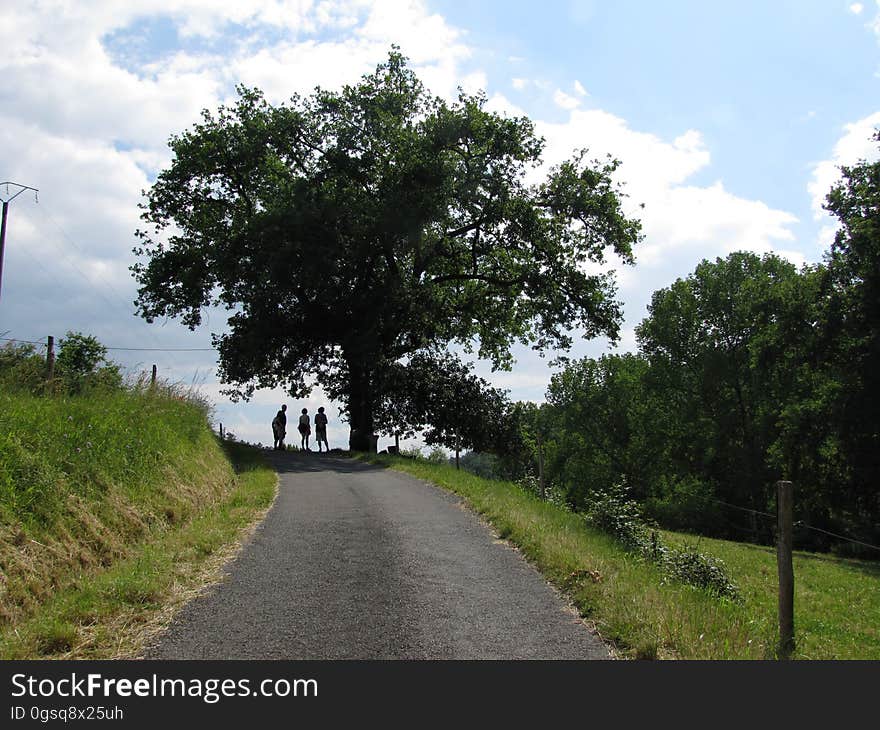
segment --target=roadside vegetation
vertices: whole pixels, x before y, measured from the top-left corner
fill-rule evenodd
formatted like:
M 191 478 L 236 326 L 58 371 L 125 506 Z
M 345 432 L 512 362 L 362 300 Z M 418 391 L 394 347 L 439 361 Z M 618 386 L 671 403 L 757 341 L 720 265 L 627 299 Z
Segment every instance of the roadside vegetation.
M 75 363 L 63 340 L 55 379 L 46 382 L 44 361 L 26 346 L 6 346 L 0 355 L 0 658 L 103 658 L 135 656 L 150 631 L 156 631 L 174 608 L 203 583 L 234 546 L 243 528 L 255 521 L 274 499 L 277 477 L 244 446 L 220 443 L 208 425 L 208 404 L 181 387 L 143 382 L 124 384 L 117 368 L 103 359 L 106 352 L 91 337 L 68 336 L 68 347 L 97 345 L 88 361 Z
M 542 499 L 529 488 L 516 483 L 486 479 L 435 461 L 381 455 L 368 458 L 438 485 L 457 494 L 490 523 L 499 536 L 515 544 L 548 580 L 568 597 L 585 619 L 594 624 L 602 637 L 613 644 L 621 656 L 629 658 L 710 659 L 775 659 L 778 636 L 776 620 L 777 580 L 775 551 L 768 547 L 662 531 L 660 535 L 667 547 L 687 553 L 698 553 L 722 562 L 737 591 L 736 598 L 723 597 L 710 588 L 698 588 L 669 575 L 662 565 L 626 547 L 618 538 L 589 524 L 585 515 L 572 512 L 565 505 Z M 880 564 L 807 552 L 794 553 L 795 589 L 796 659 L 880 659 Z

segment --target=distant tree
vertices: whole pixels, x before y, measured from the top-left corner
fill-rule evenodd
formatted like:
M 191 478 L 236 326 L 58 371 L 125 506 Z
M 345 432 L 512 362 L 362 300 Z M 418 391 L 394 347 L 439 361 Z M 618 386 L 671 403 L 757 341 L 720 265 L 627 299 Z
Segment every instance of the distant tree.
M 482 453 L 474 451 L 469 451 L 461 456 L 460 461 L 461 469 L 486 479 L 493 479 L 498 478 L 497 465 L 498 458 L 491 454 Z
M 586 267 L 612 253 L 628 264 L 640 235 L 640 224 L 622 214 L 620 191 L 612 180 L 618 161 L 589 162 L 583 150 L 552 170 L 541 184 L 528 185 L 524 174 L 539 164 L 543 146 L 528 118 L 506 118 L 485 110 L 486 96 L 461 94 L 454 104 L 429 95 L 396 49 L 373 73 L 337 92 L 318 89 L 310 98 L 294 96 L 287 105 L 271 106 L 259 90 L 240 87 L 236 104 L 203 114 L 203 122 L 170 140 L 173 162 L 158 177 L 146 196 L 134 274 L 140 285 L 137 306 L 144 319 L 177 315 L 191 328 L 200 324 L 204 308 L 216 303 L 232 310 L 228 333 L 216 337 L 221 377 L 234 397 L 249 397 L 256 388 L 283 385 L 295 398 L 308 392 L 307 375 L 322 385 L 341 375 L 353 449 L 368 449 L 374 426 L 375 383 L 379 369 L 419 351 L 437 352 L 453 341 L 472 347 L 498 367 L 510 366 L 512 341 L 563 350 L 571 346 L 573 327 L 589 338 L 603 334 L 616 339 L 621 315 L 611 276 Z
M 501 478 L 514 481 L 537 475 L 536 443 L 535 434 L 538 428 L 538 405 L 532 402 L 518 401 L 505 408 L 496 427 L 496 438 L 493 446 L 489 451 L 497 457 L 496 466 L 496 473 Z
M 56 362 L 57 373 L 71 392 L 79 392 L 88 386 L 121 387 L 122 380 L 119 366 L 107 359 L 108 350 L 95 337 L 78 332 L 69 331 L 59 342 L 59 352 Z
M 505 391 L 493 388 L 488 382 L 473 373 L 473 366 L 448 353 L 434 354 L 416 353 L 405 363 L 390 363 L 382 369 L 374 384 L 378 401 L 374 407 L 376 415 L 376 430 L 387 435 L 398 433 L 409 436 L 422 431 L 425 444 L 443 446 L 458 454 L 464 449 L 494 450 L 502 436 L 503 420 L 510 405 Z
M 664 436 L 668 424 L 662 404 L 646 385 L 648 362 L 639 355 L 606 355 L 597 360 L 588 358 L 572 363 L 552 377 L 547 393 L 547 401 L 552 411 L 556 444 L 553 458 L 548 460 L 548 468 L 567 489 L 577 504 L 583 504 L 584 498 L 592 491 L 608 489 L 625 482 L 634 498 L 643 500 L 653 493 L 666 456 Z
M 841 168 L 841 181 L 828 194 L 825 207 L 841 224 L 826 260 L 826 273 L 822 289 L 823 303 L 822 316 L 816 324 L 821 333 L 819 356 L 827 377 L 836 387 L 824 413 L 826 423 L 831 424 L 845 472 L 833 496 L 835 511 L 857 526 L 859 533 L 880 541 L 880 383 L 880 162 L 863 162 Z M 876 131 L 873 139 L 880 144 L 880 131 Z
M 804 281 L 793 264 L 777 256 L 737 252 L 725 258 L 700 263 L 692 275 L 654 293 L 647 318 L 636 328 L 640 348 L 650 363 L 652 387 L 668 401 L 669 422 L 665 427 L 674 446 L 671 453 L 677 475 L 698 477 L 726 501 L 766 512 L 771 501 L 773 483 L 783 475 L 767 454 L 779 437 L 780 414 L 793 385 L 774 354 L 800 352 L 796 342 L 803 332 L 801 305 Z M 753 521 L 754 539 L 758 539 L 758 523 Z
M 28 343 L 8 342 L 0 350 L 0 385 L 9 390 L 24 390 L 34 393 L 42 391 L 46 375 L 46 369 L 45 358 L 37 354 L 34 346 Z

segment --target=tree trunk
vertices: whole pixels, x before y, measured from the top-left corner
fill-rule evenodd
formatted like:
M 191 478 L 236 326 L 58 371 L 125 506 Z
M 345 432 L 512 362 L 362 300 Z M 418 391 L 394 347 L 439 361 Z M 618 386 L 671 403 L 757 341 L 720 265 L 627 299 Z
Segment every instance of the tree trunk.
M 375 452 L 375 442 L 373 438 L 373 421 L 371 383 L 369 367 L 361 360 L 346 358 L 349 374 L 349 405 L 350 434 L 349 447 L 352 451 Z

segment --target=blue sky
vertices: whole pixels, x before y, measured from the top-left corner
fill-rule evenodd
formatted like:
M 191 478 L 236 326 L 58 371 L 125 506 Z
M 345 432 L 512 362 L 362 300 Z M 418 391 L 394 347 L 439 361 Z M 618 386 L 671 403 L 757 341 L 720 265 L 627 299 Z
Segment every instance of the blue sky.
M 156 362 L 164 378 L 194 384 L 216 402 L 216 419 L 247 440 L 268 442 L 271 417 L 284 400 L 294 412 L 326 403 L 321 394 L 296 402 L 277 391 L 261 392 L 250 404 L 231 404 L 220 395 L 214 354 L 200 351 L 224 325 L 222 313 L 212 312 L 205 327 L 194 333 L 171 321 L 150 326 L 133 316 L 134 283 L 129 275 L 140 194 L 168 162 L 167 137 L 197 121 L 199 110 L 230 100 L 236 82 L 262 87 L 271 100 L 354 81 L 383 59 L 392 43 L 399 44 L 433 92 L 452 97 L 457 86 L 485 90 L 494 111 L 530 116 L 546 139 L 548 165 L 584 145 L 599 157 L 609 152 L 623 161 L 619 174 L 647 234 L 634 267 L 618 271 L 619 293 L 626 307 L 621 349 L 634 347 L 633 334 L 653 291 L 692 271 L 698 262 L 740 249 L 778 253 L 799 264 L 819 261 L 833 233 L 833 222 L 821 212 L 822 198 L 837 177 L 837 166 L 877 155 L 869 134 L 880 124 L 880 6 L 877 1 L 689 2 L 566 0 L 545 3 L 436 0 L 97 0 L 90 2 L 38 1 L 0 8 L 0 67 L 5 81 L 0 88 L 0 177 L 40 188 L 40 203 L 24 194 L 11 204 L 0 304 L 0 336 L 31 341 L 75 330 L 89 332 L 111 347 L 158 348 L 154 351 L 113 350 L 113 357 L 135 373 Z M 494 373 L 478 362 L 479 371 L 517 399 L 541 400 L 552 371 L 530 351 L 517 348 L 518 363 L 511 373 Z M 598 355 L 609 350 L 605 341 L 578 342 L 573 355 Z M 337 418 L 329 430 L 331 445 L 344 445 L 347 431 Z

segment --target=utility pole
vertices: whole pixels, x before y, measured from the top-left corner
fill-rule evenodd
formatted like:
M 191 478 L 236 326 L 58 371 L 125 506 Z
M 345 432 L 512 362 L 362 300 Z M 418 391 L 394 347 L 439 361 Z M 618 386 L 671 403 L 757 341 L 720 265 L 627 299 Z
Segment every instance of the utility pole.
M 0 187 L 5 186 L 6 197 L 0 196 L 0 200 L 2 200 L 2 222 L 0 222 L 0 285 L 2 285 L 2 276 L 3 258 L 5 242 L 8 210 L 9 203 L 15 198 L 26 190 L 32 190 L 35 195 L 35 200 L 38 200 L 37 195 L 38 189 L 27 186 L 10 181 L 0 182 Z M 9 185 L 15 186 L 19 190 L 10 196 Z

